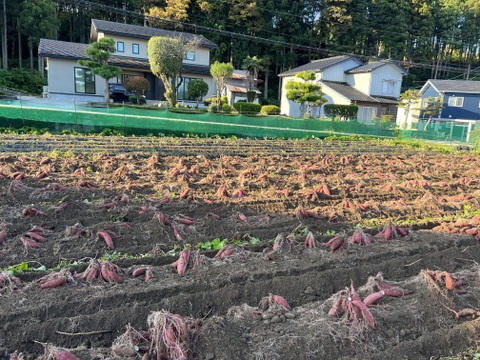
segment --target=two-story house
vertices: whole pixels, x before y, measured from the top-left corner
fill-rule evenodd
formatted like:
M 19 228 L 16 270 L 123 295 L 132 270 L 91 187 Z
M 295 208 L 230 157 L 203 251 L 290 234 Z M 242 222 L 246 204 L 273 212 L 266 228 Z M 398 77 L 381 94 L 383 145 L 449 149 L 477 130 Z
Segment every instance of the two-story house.
M 359 107 L 357 119 L 362 122 L 368 122 L 375 118 L 384 115 L 396 116 L 397 105 L 400 93 L 403 76 L 406 75 L 406 71 L 391 61 L 377 61 L 365 63 L 354 57 L 344 55 L 312 61 L 309 63 L 279 74 L 281 81 L 281 113 L 294 117 L 299 117 L 301 113 L 299 104 L 287 99 L 286 92 L 286 85 L 288 81 L 303 81 L 294 76 L 298 73 L 304 71 L 315 73 L 315 82 L 320 85 L 323 96 L 328 102 L 318 108 L 315 117 L 321 117 L 325 116 L 323 109 L 325 104 L 351 105 L 355 104 Z
M 443 101 L 443 105 L 439 113 L 435 118 L 454 120 L 480 120 L 480 81 L 462 80 L 445 80 L 429 79 L 419 91 L 420 97 L 420 101 L 418 109 L 418 114 L 420 118 L 424 117 L 423 112 L 426 101 L 429 97 L 441 97 Z
M 107 21 L 93 19 L 91 25 L 90 41 L 96 41 L 101 38 L 112 38 L 115 42 L 116 50 L 110 58 L 110 64 L 122 68 L 122 74 L 118 78 L 110 79 L 110 83 L 123 83 L 126 77 L 134 75 L 144 77 L 150 81 L 150 91 L 146 94 L 147 100 L 164 100 L 164 87 L 160 79 L 154 76 L 151 72 L 148 60 L 147 49 L 148 40 L 153 36 L 159 36 L 182 39 L 196 44 L 195 49 L 186 53 L 183 61 L 182 72 L 183 82 L 178 91 L 178 101 L 187 103 L 196 104 L 189 97 L 187 90 L 188 82 L 194 79 L 203 79 L 209 86 L 207 97 L 215 93 L 215 84 L 210 72 L 210 50 L 218 47 L 213 42 L 200 35 Z M 84 50 L 90 45 L 45 39 L 40 39 L 39 56 L 44 60 L 47 71 L 49 97 L 56 99 L 74 99 L 78 101 L 102 101 L 104 92 L 104 80 L 93 74 L 89 69 L 79 65 L 78 60 L 89 59 Z

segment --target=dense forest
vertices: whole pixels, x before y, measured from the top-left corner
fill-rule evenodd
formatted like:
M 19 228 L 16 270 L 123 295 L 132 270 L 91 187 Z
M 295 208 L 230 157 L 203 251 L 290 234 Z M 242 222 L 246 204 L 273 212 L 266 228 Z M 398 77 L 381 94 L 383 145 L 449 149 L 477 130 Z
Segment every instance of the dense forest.
M 218 49 L 212 53 L 212 60 L 229 61 L 239 69 L 245 57 L 257 55 L 262 61 L 263 67 L 259 77 L 272 83 L 270 97 L 274 98 L 276 75 L 284 70 L 303 64 L 311 60 L 339 54 L 355 54 L 365 61 L 372 59 L 394 59 L 408 70 L 409 74 L 403 85 L 407 87 L 418 87 L 428 78 L 476 79 L 480 74 L 480 6 L 480 0 L 91 0 L 0 0 L 0 16 L 2 68 L 15 67 L 36 68 L 36 53 L 40 37 L 76 42 L 88 43 L 92 18 L 159 27 L 202 34 L 219 45 Z

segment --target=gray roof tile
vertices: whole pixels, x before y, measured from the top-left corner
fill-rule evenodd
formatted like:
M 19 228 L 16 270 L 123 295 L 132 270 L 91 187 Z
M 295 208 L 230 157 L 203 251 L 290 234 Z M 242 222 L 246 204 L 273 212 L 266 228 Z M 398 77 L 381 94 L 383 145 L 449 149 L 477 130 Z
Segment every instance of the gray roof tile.
M 295 75 L 296 73 L 304 71 L 309 71 L 320 72 L 329 67 L 349 59 L 354 59 L 360 62 L 359 60 L 353 57 L 345 55 L 340 55 L 342 56 L 338 56 L 322 59 L 316 60 L 310 61 L 312 62 L 306 64 L 289 70 L 279 74 L 280 77 Z
M 386 104 L 394 103 L 398 102 L 391 99 L 389 99 L 379 97 L 375 97 L 367 95 L 352 87 L 346 83 L 342 82 L 324 81 L 319 81 L 320 85 L 325 85 L 352 101 L 368 102 L 375 103 L 388 103 Z
M 199 42 L 201 47 L 209 48 L 212 49 L 217 48 L 217 45 L 204 37 L 205 36 L 184 32 L 174 31 L 155 28 L 108 21 L 95 19 L 92 19 L 92 25 L 98 32 L 102 32 L 107 34 L 124 36 L 143 39 L 148 39 L 154 36 L 160 36 L 172 38 L 178 38 L 180 37 L 186 41 L 194 40 Z
M 40 56 L 46 57 L 76 60 L 89 59 L 84 50 L 89 46 L 88 44 L 74 43 L 62 41 L 45 39 L 41 39 L 38 52 Z M 147 59 L 135 58 L 112 55 L 109 61 L 111 65 L 128 68 L 132 68 L 146 70 L 150 70 L 150 66 Z M 210 75 L 210 66 L 187 64 L 182 64 L 182 72 L 203 75 Z
M 429 82 L 440 92 L 448 92 L 469 93 L 480 93 L 480 81 L 464 80 L 445 80 L 431 79 L 427 81 Z
M 355 68 L 345 71 L 346 74 L 353 74 L 358 73 L 371 72 L 376 69 L 380 67 L 385 65 L 390 64 L 398 68 L 402 73 L 407 74 L 407 72 L 402 68 L 392 61 L 372 61 L 362 65 L 361 65 Z

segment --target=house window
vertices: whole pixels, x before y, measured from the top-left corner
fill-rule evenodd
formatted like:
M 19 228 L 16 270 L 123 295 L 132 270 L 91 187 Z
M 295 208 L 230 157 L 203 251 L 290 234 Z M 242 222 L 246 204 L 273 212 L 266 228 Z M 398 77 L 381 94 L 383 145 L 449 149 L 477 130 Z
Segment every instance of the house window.
M 124 52 L 124 42 L 117 42 L 117 51 L 120 52 Z
M 132 44 L 132 53 L 135 54 L 139 54 L 139 44 Z
M 90 69 L 76 67 L 74 68 L 75 84 L 75 92 L 80 93 L 95 94 L 95 76 Z
M 464 97 L 460 97 L 450 96 L 448 99 L 448 106 L 453 107 L 463 107 L 464 99 Z
M 357 120 L 361 123 L 368 123 L 372 121 L 373 119 L 377 114 L 377 108 L 375 107 L 364 107 L 360 106 L 358 110 L 357 116 Z
M 186 60 L 194 61 L 195 59 L 195 51 L 189 51 L 185 53 L 184 58 Z
M 393 95 L 394 94 L 395 82 L 393 81 L 384 81 L 383 84 L 383 94 L 389 95 Z
M 184 77 L 183 80 L 183 81 L 178 90 L 177 95 L 177 100 L 193 101 L 194 99 L 189 96 L 188 91 L 188 83 L 193 80 L 200 80 L 196 78 L 188 78 Z M 179 77 L 177 81 L 181 81 Z

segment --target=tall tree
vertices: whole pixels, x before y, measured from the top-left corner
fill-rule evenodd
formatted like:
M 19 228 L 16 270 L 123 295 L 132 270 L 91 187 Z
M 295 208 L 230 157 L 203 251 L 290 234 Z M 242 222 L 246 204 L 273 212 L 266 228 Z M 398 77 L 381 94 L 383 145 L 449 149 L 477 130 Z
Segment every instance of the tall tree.
M 146 15 L 151 16 L 167 19 L 173 20 L 186 21 L 188 18 L 188 14 L 187 12 L 190 5 L 190 0 L 165 0 L 166 4 L 163 8 L 155 6 L 150 8 L 146 14 Z
M 59 22 L 56 15 L 56 3 L 52 0 L 24 0 L 22 9 L 19 20 L 19 24 L 21 31 L 27 38 L 30 60 L 30 67 L 33 71 L 33 49 L 38 46 L 40 38 L 56 39 L 59 26 Z M 39 67 L 41 66 L 39 61 Z M 39 71 L 43 70 L 39 68 Z
M 112 38 L 101 38 L 97 41 L 92 43 L 85 51 L 88 56 L 89 56 L 90 60 L 79 60 L 79 64 L 88 68 L 96 75 L 100 76 L 105 80 L 104 85 L 104 99 L 105 103 L 110 103 L 109 84 L 109 79 L 119 76 L 122 73 L 120 68 L 109 64 L 110 55 L 116 51 L 115 42 Z
M 301 117 L 309 111 L 311 106 L 319 106 L 328 101 L 322 97 L 323 94 L 321 90 L 321 86 L 314 83 L 315 77 L 315 72 L 307 72 L 303 71 L 296 74 L 294 76 L 304 81 L 302 82 L 293 80 L 287 81 L 286 88 L 287 91 L 286 95 L 287 99 L 291 100 L 300 104 Z
M 247 80 L 249 85 L 248 90 L 252 90 L 256 88 L 259 79 L 258 78 L 258 72 L 263 69 L 263 61 L 256 56 L 250 57 L 252 56 L 247 56 L 244 60 L 242 66 L 243 69 L 247 71 Z
M 220 98 L 225 95 L 225 92 L 228 80 L 230 79 L 233 73 L 234 69 L 233 65 L 229 63 L 221 63 L 215 60 L 215 63 L 211 65 L 210 72 L 216 83 L 217 97 L 218 104 L 220 104 Z
M 165 96 L 170 106 L 175 106 L 177 103 L 177 92 L 180 86 L 183 82 L 182 73 L 182 64 L 184 55 L 188 50 L 189 46 L 179 39 L 155 36 L 150 38 L 148 42 L 148 56 L 151 70 L 153 74 L 161 79 L 166 91 Z
M 2 13 L 3 15 L 1 39 L 2 51 L 2 66 L 4 69 L 8 69 L 8 59 L 7 38 L 7 15 L 6 0 L 3 0 L 3 9 Z

